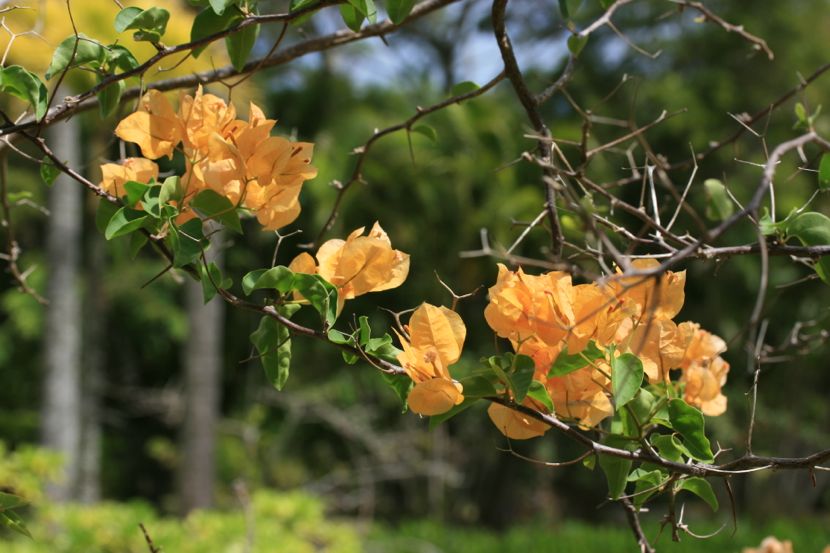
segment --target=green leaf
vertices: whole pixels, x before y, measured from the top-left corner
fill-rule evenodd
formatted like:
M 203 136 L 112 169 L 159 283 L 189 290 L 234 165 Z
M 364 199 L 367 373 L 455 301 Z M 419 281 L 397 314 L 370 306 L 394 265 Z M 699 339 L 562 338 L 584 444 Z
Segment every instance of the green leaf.
M 53 54 L 50 64 L 45 74 L 47 80 L 68 68 L 89 64 L 94 67 L 98 67 L 106 60 L 108 53 L 102 44 L 89 38 L 80 33 L 77 37 L 74 35 L 67 38 L 62 41 Z
M 289 7 L 289 11 L 293 13 L 304 8 L 311 6 L 318 2 L 318 0 L 291 0 Z
M 126 30 L 133 29 L 140 32 L 133 35 L 136 40 L 151 40 L 156 37 L 156 41 L 165 34 L 170 15 L 169 11 L 165 9 L 157 7 L 152 7 L 146 10 L 142 10 L 132 7 L 128 7 L 123 10 L 116 16 L 115 25 L 117 31 L 122 32 Z M 141 38 L 135 38 L 139 33 L 143 33 Z
M 123 207 L 118 209 L 109 221 L 104 232 L 106 240 L 110 240 L 117 237 L 128 234 L 142 227 L 147 217 L 146 213 L 127 207 Z
M 8 510 L 13 509 L 26 505 L 28 503 L 21 497 L 16 495 L 3 492 L 0 492 L 0 512 Z
M 434 142 L 437 142 L 438 137 L 437 133 L 434 128 L 428 125 L 424 124 L 420 124 L 412 128 L 411 132 L 415 133 L 420 134 L 424 136 Z
M 640 389 L 644 376 L 643 366 L 641 360 L 631 353 L 625 353 L 617 357 L 611 356 L 612 388 L 616 409 L 618 410 L 631 401 Z
M 563 376 L 580 369 L 588 365 L 592 362 L 605 356 L 605 352 L 599 349 L 594 341 L 591 341 L 582 352 L 572 355 L 568 354 L 566 347 L 557 357 L 548 373 L 548 377 Z
M 544 385 L 534 379 L 531 384 L 528 391 L 527 396 L 545 406 L 548 412 L 554 412 L 554 405 Z M 465 398 L 466 396 L 466 387 L 465 389 Z
M 469 398 L 469 400 L 465 394 L 465 400 L 460 404 L 454 406 L 448 411 L 444 413 L 430 417 L 429 425 L 429 429 L 432 430 L 441 424 L 473 406 L 480 399 L 476 398 Z
M 689 477 L 680 481 L 677 486 L 677 490 L 684 490 L 693 493 L 705 501 L 714 512 L 718 510 L 719 504 L 716 496 L 714 493 L 710 483 L 706 479 L 699 477 Z
M 704 418 L 701 412 L 681 399 L 671 399 L 668 404 L 668 411 L 672 428 L 680 434 L 683 440 L 683 444 L 691 457 L 700 461 L 708 463 L 714 460 L 710 443 L 705 434 L 705 428 Z
M 458 83 L 451 88 L 450 93 L 451 96 L 460 96 L 472 93 L 480 89 L 480 86 L 476 83 L 472 81 L 464 81 L 459 83 Z
M 583 36 L 578 34 L 574 34 L 569 37 L 567 41 L 567 45 L 569 50 L 573 56 L 577 57 L 588 43 L 589 37 L 588 35 Z
M 20 66 L 16 65 L 12 65 L 4 68 L 0 68 L 0 92 L 4 92 L 27 102 L 31 105 L 34 111 L 36 119 L 41 120 L 46 113 L 48 102 L 48 92 L 45 86 L 37 76 Z
M 723 221 L 732 215 L 734 211 L 734 205 L 727 192 L 726 188 L 720 180 L 716 179 L 705 179 L 704 184 L 707 200 L 706 216 L 710 219 L 716 221 Z
M 608 494 L 611 499 L 617 499 L 624 493 L 627 482 L 628 475 L 632 464 L 631 460 L 609 455 L 600 454 L 599 459 L 599 463 L 606 477 L 608 485 Z M 609 446 L 620 448 L 626 447 L 630 442 L 615 436 L 609 436 L 602 442 Z
M 262 364 L 269 382 L 278 390 L 282 390 L 289 376 L 291 353 L 290 331 L 276 319 L 266 316 L 261 319 L 258 329 L 252 333 L 250 338 L 258 352 Z
M 325 328 L 330 328 L 336 320 L 337 316 L 337 306 L 338 296 L 336 288 L 319 275 L 295 273 L 293 287 L 298 292 L 306 299 L 307 299 L 320 315 Z
M 372 338 L 368 340 L 364 346 L 364 351 L 370 355 L 391 362 L 397 362 L 397 358 L 401 352 L 401 350 L 394 346 L 390 334 L 386 334 L 382 337 Z
M 393 23 L 397 25 L 403 22 L 410 14 L 417 0 L 387 0 L 386 6 L 388 14 Z
M 159 194 L 159 204 L 164 205 L 168 204 L 172 200 L 180 201 L 182 194 L 180 177 L 176 175 L 172 176 L 168 177 L 162 182 Z
M 145 193 L 150 189 L 150 186 L 146 184 L 134 181 L 129 181 L 124 184 L 124 188 L 127 194 L 127 203 L 130 207 L 134 205 L 144 197 Z
M 136 259 L 140 251 L 148 242 L 148 238 L 145 234 L 141 233 L 132 233 L 129 237 L 130 241 L 128 251 L 131 259 Z
M 608 9 L 613 4 L 615 0 L 599 0 L 601 5 L 604 9 Z
M 49 186 L 53 185 L 55 181 L 61 172 L 53 163 L 51 159 L 45 156 L 41 160 L 40 169 L 39 167 L 40 176 L 44 183 Z
M 284 266 L 277 266 L 269 269 L 260 269 L 247 273 L 242 280 L 242 287 L 245 295 L 250 295 L 254 290 L 261 289 L 273 289 L 283 294 L 287 293 L 294 289 L 294 273 Z
M 139 63 L 129 49 L 121 45 L 115 44 L 107 46 L 107 62 L 111 69 L 117 68 L 123 71 L 129 71 L 138 67 Z
M 669 478 L 659 470 L 654 470 L 650 471 L 644 471 L 636 477 L 633 501 L 635 506 L 640 507 L 652 496 L 660 491 L 659 487 Z M 642 471 L 642 469 L 637 469 L 632 475 L 638 471 Z
M 224 289 L 226 282 L 222 276 L 221 271 L 215 262 L 210 262 L 206 269 L 203 263 L 198 264 L 198 268 L 200 275 L 200 281 L 202 286 L 204 303 L 206 304 L 218 293 L 218 289 Z
M 208 189 L 202 191 L 191 201 L 190 205 L 205 219 L 215 220 L 227 228 L 241 234 L 242 229 L 239 216 L 233 203 L 226 197 L 217 193 L 213 190 Z
M 357 12 L 367 19 L 371 23 L 375 23 L 377 20 L 377 9 L 373 0 L 347 0 L 349 4 L 357 10 Z
M 806 125 L 808 121 L 808 115 L 805 106 L 801 102 L 797 102 L 794 107 L 794 112 L 799 123 Z
M 359 317 L 359 344 L 366 345 L 371 338 L 371 329 L 368 320 L 367 316 L 364 315 Z
M 818 180 L 819 188 L 823 190 L 830 189 L 830 153 L 824 153 L 819 163 L 818 176 Z
M 143 11 L 143 9 L 138 7 L 128 7 L 121 10 L 116 16 L 114 23 L 114 27 L 117 33 L 120 33 L 126 30 L 129 26 Z
M 29 538 L 33 538 L 21 517 L 15 512 L 6 510 L 1 512 L 0 513 L 0 525 L 4 526 Z
M 811 246 L 830 245 L 830 218 L 821 213 L 813 212 L 804 212 L 787 221 L 785 231 L 788 237 L 795 237 L 805 246 Z M 830 284 L 830 256 L 820 256 L 813 268 L 824 283 Z
M 119 210 L 119 206 L 105 199 L 101 198 L 96 211 L 95 221 L 97 229 L 103 234 L 106 230 L 110 221 Z
M 209 4 L 214 12 L 219 15 L 223 15 L 227 8 L 238 4 L 239 0 L 209 0 Z
M 514 370 L 509 376 L 514 399 L 519 405 L 523 402 L 533 381 L 533 377 L 535 369 L 535 364 L 532 358 L 526 355 L 518 354 L 513 359 L 513 366 Z
M 97 97 L 99 104 L 99 111 L 102 118 L 106 118 L 113 114 L 120 104 L 121 97 L 126 87 L 125 80 L 120 80 L 107 86 L 97 93 Z
M 198 260 L 204 249 L 209 245 L 209 241 L 205 237 L 203 232 L 202 221 L 197 218 L 188 221 L 179 227 L 171 226 L 168 236 L 174 256 L 174 267 L 182 267 Z
M 558 0 L 559 9 L 561 14 L 564 19 L 570 19 L 570 12 L 567 0 Z
M 242 19 L 240 14 L 234 10 L 230 10 L 221 15 L 217 15 L 212 9 L 206 8 L 195 16 L 191 30 L 191 42 L 201 40 L 227 29 Z M 207 48 L 208 43 L 192 49 L 192 55 L 195 59 Z
M 362 25 L 364 18 L 363 14 L 362 14 L 350 4 L 341 4 L 339 9 L 343 20 L 347 27 L 355 32 L 359 31 Z
M 227 36 L 225 39 L 226 48 L 233 67 L 238 71 L 242 71 L 256 42 L 261 27 L 257 24 L 247 26 L 242 29 Z
M 658 453 L 662 458 L 675 462 L 680 463 L 684 462 L 683 457 L 683 448 L 674 434 L 654 434 L 651 439 L 651 443 L 656 449 Z
M 463 387 L 463 394 L 465 398 L 478 398 L 495 396 L 497 393 L 492 380 L 486 376 L 481 374 L 473 374 L 459 380 Z M 530 390 L 533 389 L 532 384 Z
M 641 426 L 647 424 L 653 415 L 654 408 L 658 400 L 653 394 L 644 388 L 640 388 L 633 399 L 628 405 L 633 412 L 638 422 Z
M 402 406 L 402 412 L 406 412 L 408 408 L 406 400 L 413 383 L 411 379 L 408 376 L 395 374 L 390 374 L 381 372 L 382 379 L 387 383 L 397 396 L 401 402 Z

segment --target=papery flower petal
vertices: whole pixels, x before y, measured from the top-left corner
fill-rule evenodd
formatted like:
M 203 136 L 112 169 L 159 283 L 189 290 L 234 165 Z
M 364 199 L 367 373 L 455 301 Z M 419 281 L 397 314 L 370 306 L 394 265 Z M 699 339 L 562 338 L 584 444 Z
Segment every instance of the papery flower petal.
M 463 401 L 461 385 L 442 378 L 434 378 L 416 384 L 409 393 L 407 400 L 410 409 L 414 412 L 426 416 L 431 416 L 444 413 Z
M 173 150 L 183 137 L 183 129 L 171 105 L 167 99 L 161 92 L 151 89 L 142 98 L 139 106 L 139 110 L 123 119 L 116 128 L 115 134 L 123 140 L 138 144 L 145 158 L 155 159 L 165 156 L 172 157 Z
M 522 440 L 529 439 L 541 436 L 549 429 L 548 425 L 522 413 L 513 410 L 500 404 L 492 403 L 488 409 L 488 416 L 499 431 L 510 439 Z
M 114 164 L 110 163 L 101 165 L 102 178 L 101 187 L 107 192 L 117 197 L 125 196 L 126 190 L 122 187 L 126 182 L 131 181 L 146 183 L 158 178 L 159 169 L 156 163 L 144 158 L 127 158 L 120 164 Z
M 434 349 L 440 357 L 442 365 L 446 367 L 457 362 L 460 357 L 466 333 L 466 329 L 460 315 L 444 307 L 438 307 L 425 303 L 415 310 L 409 321 L 409 328 L 411 343 L 413 347 L 424 350 L 430 348 Z

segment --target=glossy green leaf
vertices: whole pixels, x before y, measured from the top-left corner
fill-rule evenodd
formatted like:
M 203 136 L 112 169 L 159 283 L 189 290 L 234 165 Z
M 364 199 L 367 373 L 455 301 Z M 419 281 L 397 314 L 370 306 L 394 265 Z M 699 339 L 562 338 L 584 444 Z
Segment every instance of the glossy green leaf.
M 408 409 L 407 401 L 406 401 L 413 384 L 412 380 L 408 376 L 404 375 L 390 374 L 381 372 L 381 376 L 397 396 L 401 402 L 401 411 L 405 413 Z
M 823 190 L 830 189 L 830 153 L 824 153 L 819 163 L 818 176 L 818 180 L 819 188 Z
M 165 34 L 170 15 L 169 11 L 165 9 L 157 7 L 152 7 L 146 10 L 142 10 L 132 7 L 128 7 L 123 10 L 116 16 L 115 25 L 117 31 L 121 32 L 132 29 L 133 30 L 143 31 L 151 35 L 157 35 L 159 38 Z
M 162 182 L 159 194 L 159 203 L 162 205 L 168 204 L 172 200 L 179 201 L 182 195 L 180 176 L 174 175 L 169 177 L 168 177 Z
M 544 405 L 548 412 L 551 413 L 554 411 L 554 406 L 546 388 L 543 384 L 535 380 L 531 384 L 528 390 L 527 397 L 528 397 Z
M 599 349 L 592 340 L 584 350 L 576 354 L 569 355 L 566 347 L 557 357 L 548 373 L 548 377 L 563 376 L 580 369 L 588 365 L 592 362 L 605 356 L 605 352 Z
M 114 238 L 128 234 L 142 227 L 147 217 L 146 213 L 127 207 L 123 207 L 118 209 L 109 221 L 107 225 L 104 233 L 106 240 L 110 240 Z
M 0 91 L 11 95 L 29 103 L 34 112 L 36 119 L 41 120 L 46 113 L 48 102 L 48 92 L 45 86 L 37 76 L 20 66 L 16 65 L 12 65 L 4 68 L 0 68 Z
M 561 14 L 564 19 L 568 19 L 571 17 L 569 8 L 567 0 L 558 0 L 559 10 Z
M 114 27 L 116 32 L 120 33 L 126 30 L 131 23 L 143 12 L 142 8 L 130 6 L 123 9 L 117 14 L 114 23 Z
M 684 462 L 683 455 L 683 448 L 677 438 L 674 434 L 656 434 L 651 437 L 651 442 L 661 457 L 668 460 L 679 463 Z
M 705 426 L 703 414 L 698 410 L 681 399 L 671 399 L 668 404 L 669 418 L 673 429 L 679 433 L 682 438 L 685 448 L 693 459 L 708 463 L 714 461 L 710 443 L 705 434 Z
M 277 266 L 269 269 L 260 269 L 247 273 L 242 280 L 242 285 L 243 291 L 246 295 L 250 295 L 254 290 L 261 289 L 273 289 L 283 294 L 287 293 L 293 289 L 294 285 L 294 273 L 284 266 Z
M 99 202 L 96 212 L 95 221 L 98 232 L 105 233 L 110 221 L 119 210 L 119 206 L 108 201 L 102 198 Z
M 198 264 L 198 269 L 200 276 L 200 281 L 202 286 L 203 298 L 205 304 L 215 297 L 219 289 L 224 289 L 227 282 L 222 277 L 221 271 L 215 262 L 210 262 L 206 269 L 203 263 Z
M 150 185 L 134 181 L 129 181 L 123 184 L 126 192 L 127 199 L 126 201 L 129 206 L 134 206 L 145 194 L 150 189 Z
M 138 67 L 139 63 L 129 49 L 121 45 L 114 44 L 107 47 L 107 58 L 106 60 L 111 69 L 119 68 L 122 71 L 129 71 Z
M 190 205 L 203 219 L 214 220 L 220 223 L 227 228 L 241 234 L 242 230 L 240 219 L 234 204 L 225 196 L 219 194 L 213 190 L 208 189 L 202 191 L 191 201 Z
M 190 38 L 192 42 L 198 41 L 204 39 L 229 28 L 241 20 L 241 15 L 235 10 L 229 10 L 221 15 L 217 15 L 212 9 L 206 8 L 196 15 L 192 25 Z M 196 58 L 208 47 L 207 43 L 192 50 L 193 57 Z
M 129 243 L 128 252 L 131 259 L 136 259 L 142 248 L 147 244 L 149 240 L 147 236 L 144 233 L 134 232 L 129 235 Z
M 795 237 L 805 246 L 811 246 L 830 245 L 830 218 L 819 212 L 803 212 L 788 220 L 785 225 L 785 231 L 788 236 Z M 824 283 L 830 284 L 830 255 L 820 256 L 813 268 Z
M 291 343 L 289 330 L 276 319 L 266 316 L 261 319 L 258 329 L 249 337 L 257 350 L 268 380 L 277 390 L 282 390 L 289 376 L 291 355 Z
M 438 138 L 437 132 L 430 126 L 425 124 L 421 124 L 412 128 L 411 132 L 419 134 L 429 139 L 434 142 L 437 142 Z
M 734 204 L 729 196 L 723 183 L 717 179 L 706 179 L 704 182 L 707 200 L 706 216 L 710 219 L 716 221 L 722 221 L 731 216 L 734 212 Z
M 108 54 L 106 49 L 102 44 L 79 33 L 77 37 L 73 35 L 63 40 L 54 52 L 49 66 L 45 74 L 46 80 L 50 79 L 68 68 L 89 64 L 94 67 L 99 67 L 106 59 Z
M 8 510 L 0 511 L 0 525 L 4 526 L 9 529 L 32 539 L 32 536 L 23 520 L 15 511 Z
M 533 381 L 533 377 L 535 370 L 535 364 L 532 358 L 526 355 L 518 354 L 513 359 L 513 370 L 509 375 L 514 400 L 520 404 L 524 400 Z
M 353 7 L 364 17 L 371 23 L 375 23 L 377 20 L 377 9 L 374 3 L 374 0 L 347 0 L 349 4 Z
M 97 95 L 99 106 L 99 112 L 102 118 L 106 118 L 113 114 L 119 106 L 122 95 L 126 87 L 125 80 L 121 80 L 110 84 L 101 90 Z
M 690 492 L 696 495 L 705 501 L 713 511 L 717 511 L 719 507 L 717 498 L 708 480 L 700 477 L 691 477 L 683 479 L 679 482 L 676 489 Z
M 589 39 L 588 35 L 583 36 L 578 34 L 572 34 L 567 40 L 567 45 L 569 50 L 573 56 L 579 56 L 579 55 L 587 44 Z
M 808 120 L 808 116 L 807 111 L 805 107 L 801 102 L 797 102 L 794 107 L 794 112 L 796 116 L 798 122 L 806 125 Z
M 459 83 L 458 83 L 451 88 L 450 93 L 451 96 L 460 96 L 472 93 L 480 89 L 480 86 L 476 83 L 472 81 L 464 81 Z
M 632 461 L 624 458 L 601 454 L 599 457 L 599 463 L 606 477 L 608 485 L 608 494 L 611 499 L 616 499 L 623 495 L 626 487 L 628 475 L 632 465 Z M 623 448 L 627 446 L 629 442 L 614 436 L 609 436 L 602 442 L 611 447 Z
M 612 356 L 611 361 L 611 367 L 612 389 L 616 410 L 620 409 L 632 400 L 640 389 L 644 376 L 643 366 L 641 360 L 631 353 L 625 353 L 617 357 Z
M 389 17 L 393 23 L 398 24 L 402 23 L 410 14 L 417 0 L 387 0 L 386 6 Z
M 317 310 L 325 327 L 328 328 L 332 326 L 336 320 L 337 316 L 337 303 L 338 297 L 337 290 L 334 286 L 318 275 L 295 273 L 293 287 L 298 292 Z
M 50 158 L 44 156 L 41 161 L 39 170 L 40 176 L 44 183 L 49 186 L 53 185 L 55 181 L 61 172 L 54 164 Z
M 239 0 L 209 0 L 209 4 L 212 9 L 215 13 L 222 16 L 227 8 L 238 4 Z
M 359 31 L 365 18 L 359 11 L 349 4 L 341 4 L 339 9 L 343 20 L 347 27 L 355 32 Z
M 461 413 L 467 410 L 480 400 L 479 398 L 468 398 L 465 394 L 465 400 L 460 404 L 454 406 L 448 411 L 444 413 L 430 417 L 429 425 L 429 429 L 432 430 L 441 424 Z
M 653 470 L 651 471 L 642 471 L 642 473 L 637 475 L 637 478 L 632 481 L 636 482 L 633 494 L 633 502 L 635 506 L 640 507 L 651 497 L 660 491 L 660 486 L 667 481 L 668 477 L 659 470 Z
M 205 237 L 203 232 L 202 221 L 197 218 L 188 221 L 179 227 L 171 226 L 168 236 L 174 256 L 174 267 L 181 267 L 197 261 L 201 256 L 204 249 L 209 245 L 209 241 Z
M 244 67 L 256 42 L 260 29 L 257 23 L 252 25 L 248 25 L 242 29 L 229 35 L 225 39 L 226 48 L 233 67 L 240 72 Z

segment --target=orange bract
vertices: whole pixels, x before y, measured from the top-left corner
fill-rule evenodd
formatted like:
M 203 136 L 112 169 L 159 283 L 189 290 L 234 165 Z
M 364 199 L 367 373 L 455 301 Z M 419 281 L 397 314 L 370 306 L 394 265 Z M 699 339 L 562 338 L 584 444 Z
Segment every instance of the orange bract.
M 194 96 L 182 95 L 178 113 L 160 91 L 149 90 L 142 99 L 138 110 L 121 121 L 115 131 L 121 139 L 138 144 L 144 156 L 153 160 L 163 156 L 172 157 L 174 151 L 180 144 L 185 157 L 186 171 L 183 177 L 184 200 L 180 210 L 186 211 L 189 201 L 202 190 L 210 189 L 226 197 L 234 204 L 252 211 L 266 230 L 274 230 L 293 222 L 300 213 L 299 195 L 304 181 L 316 176 L 316 169 L 310 165 L 314 145 L 308 143 L 298 143 L 269 135 L 276 121 L 267 119 L 261 109 L 254 104 L 250 105 L 248 121 L 237 119 L 236 108 L 217 96 L 203 93 L 201 85 Z
M 425 303 L 413 312 L 408 327 L 409 339 L 397 333 L 404 350 L 398 356 L 398 361 L 415 384 L 407 400 L 410 408 L 417 413 L 429 416 L 442 414 L 463 401 L 463 387 L 452 379 L 448 367 L 459 360 L 466 335 L 466 327 L 458 314 L 444 307 L 438 307 Z
M 642 361 L 645 374 L 650 382 L 670 382 L 670 370 L 682 369 L 681 382 L 687 402 L 698 407 L 707 415 L 721 414 L 726 408 L 726 399 L 721 392 L 729 366 L 719 355 L 726 349 L 723 341 L 692 323 L 677 324 L 672 320 L 681 310 L 684 300 L 685 271 L 677 272 L 668 271 L 658 277 L 621 276 L 604 285 L 594 284 L 573 285 L 569 274 L 557 271 L 535 276 L 527 275 L 521 268 L 514 272 L 500 264 L 497 282 L 489 291 L 489 303 L 485 310 L 486 321 L 498 335 L 510 340 L 516 352 L 532 357 L 536 367 L 534 378 L 545 386 L 559 416 L 576 420 L 583 427 L 592 427 L 615 413 L 611 398 L 610 361 L 608 348 L 602 357 L 577 370 L 561 376 L 547 376 L 560 354 L 574 355 L 582 351 L 592 341 L 601 349 L 613 345 L 617 354 L 632 352 Z M 490 410 L 491 419 L 502 432 L 515 439 L 540 435 L 542 430 L 522 415 L 509 415 L 509 409 L 494 405 Z M 631 265 L 636 271 L 659 267 L 657 260 L 634 260 Z
M 101 188 L 107 192 L 117 197 L 124 196 L 126 192 L 123 186 L 126 182 L 131 181 L 146 183 L 158 178 L 159 170 L 157 164 L 152 161 L 142 158 L 125 158 L 121 164 L 115 164 L 109 163 L 101 166 L 102 177 Z
M 398 250 L 392 249 L 391 240 L 376 221 L 368 235 L 363 237 L 364 227 L 357 229 L 350 234 L 346 240 L 332 239 L 321 245 L 316 254 L 316 261 L 308 253 L 302 253 L 293 260 L 289 266 L 292 271 L 310 274 L 318 274 L 338 289 L 339 313 L 344 301 L 369 292 L 376 292 L 395 288 L 401 285 L 407 277 L 409 269 L 409 255 Z

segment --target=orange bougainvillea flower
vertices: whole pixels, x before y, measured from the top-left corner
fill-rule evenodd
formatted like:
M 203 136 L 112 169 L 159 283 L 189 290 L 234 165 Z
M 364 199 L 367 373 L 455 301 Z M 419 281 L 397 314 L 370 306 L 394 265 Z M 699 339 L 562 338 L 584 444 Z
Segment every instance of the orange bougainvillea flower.
M 659 280 L 651 277 L 634 276 L 621 278 L 612 282 L 611 287 L 620 298 L 630 299 L 637 310 L 637 317 L 640 321 L 645 317 L 650 317 L 658 319 L 673 319 L 680 311 L 685 300 L 685 290 L 686 270 L 678 272 L 668 271 L 659 276 Z M 644 271 L 659 267 L 660 263 L 655 259 L 638 259 L 632 261 L 631 265 L 633 269 Z
M 123 140 L 138 144 L 144 156 L 150 159 L 157 159 L 164 156 L 172 157 L 174 149 L 183 138 L 183 126 L 168 99 L 159 90 L 151 89 L 141 99 L 138 110 L 125 118 L 116 127 L 115 134 Z
M 496 403 L 492 403 L 488 409 L 488 416 L 500 432 L 511 439 L 520 440 L 529 439 L 541 436 L 549 429 L 548 425 L 540 421 L 525 414 Z M 527 407 L 538 408 L 532 401 L 526 400 Z
M 158 179 L 159 169 L 156 163 L 144 158 L 125 158 L 121 164 L 108 163 L 101 166 L 102 177 L 101 188 L 107 192 L 119 198 L 127 193 L 123 186 L 126 182 L 133 181 L 148 184 L 151 180 Z
M 610 356 L 611 345 L 616 354 L 632 352 L 640 359 L 649 382 L 671 382 L 670 370 L 683 370 L 680 379 L 687 403 L 698 407 L 707 415 L 721 414 L 726 408 L 726 399 L 721 392 L 729 366 L 719 355 L 725 350 L 725 343 L 693 323 L 676 324 L 673 320 L 684 304 L 685 272 L 666 272 L 657 279 L 648 277 L 618 276 L 606 284 L 573 284 L 569 275 L 556 271 L 534 276 L 499 265 L 498 281 L 489 291 L 489 301 L 484 317 L 497 335 L 509 339 L 517 353 L 531 356 L 535 365 L 534 379 L 544 385 L 553 404 L 557 416 L 576 420 L 583 429 L 592 427 L 613 414 Z M 538 436 L 543 430 L 535 421 L 501 406 L 493 406 L 490 410 L 492 420 L 502 432 L 513 438 Z M 560 376 L 548 376 L 559 355 L 580 353 L 591 341 L 605 356 L 588 363 L 582 368 Z M 656 260 L 644 259 L 631 262 L 634 269 L 647 270 L 660 266 Z
M 409 406 L 414 412 L 427 416 L 442 414 L 463 401 L 463 386 L 453 380 L 449 371 L 449 366 L 457 362 L 460 357 L 466 334 L 466 327 L 458 314 L 446 308 L 424 303 L 414 311 L 406 328 L 409 335 L 409 339 L 396 332 L 404 350 L 398 356 L 398 361 L 415 384 L 410 393 L 407 400 Z
M 266 230 L 275 230 L 294 221 L 300 213 L 299 195 L 304 181 L 316 176 L 317 170 L 310 164 L 314 145 L 269 135 L 277 121 L 267 119 L 261 109 L 254 104 L 250 105 L 248 121 L 238 119 L 235 107 L 216 95 L 204 93 L 200 85 L 194 96 L 182 95 L 178 113 L 162 93 L 151 89 L 142 99 L 138 111 L 126 117 L 117 127 L 116 134 L 124 140 L 138 144 L 144 156 L 151 159 L 171 155 L 180 143 L 185 159 L 186 171 L 182 178 L 184 194 L 181 210 L 186 213 L 188 204 L 201 190 L 210 189 L 228 198 L 233 204 L 250 210 Z
M 302 253 L 293 260 L 289 266 L 292 271 L 310 274 L 318 274 L 338 289 L 338 312 L 342 307 L 344 301 L 366 293 L 388 290 L 400 286 L 407 277 L 409 269 L 409 255 L 393 248 L 386 233 L 376 221 L 368 235 L 363 237 L 365 227 L 358 228 L 350 234 L 346 240 L 333 239 L 326 242 L 317 250 L 316 260 L 307 253 Z

